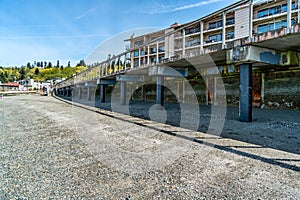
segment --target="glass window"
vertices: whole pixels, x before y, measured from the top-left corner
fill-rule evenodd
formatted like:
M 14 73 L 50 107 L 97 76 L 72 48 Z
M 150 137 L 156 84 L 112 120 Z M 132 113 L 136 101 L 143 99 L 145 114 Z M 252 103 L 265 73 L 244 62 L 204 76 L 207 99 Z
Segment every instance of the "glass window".
M 135 51 L 134 53 L 134 57 L 140 56 L 139 55 L 139 51 Z
M 269 26 L 269 30 L 271 31 L 275 30 L 275 23 L 270 23 Z
M 221 19 L 220 21 L 214 22 L 209 23 L 209 29 L 213 29 L 218 28 L 224 26 L 222 25 L 223 21 Z
M 213 35 L 209 36 L 209 40 L 212 42 L 215 42 L 222 41 L 222 34 L 215 34 L 217 35 Z
M 234 39 L 234 31 L 231 31 L 226 33 L 226 38 L 227 40 L 232 39 Z
M 226 21 L 226 25 L 231 25 L 235 23 L 235 19 L 233 18 L 227 18 Z
M 151 53 L 156 53 L 158 51 L 156 50 L 158 49 L 154 48 L 149 49 L 151 50 Z
M 163 46 L 159 47 L 159 52 L 165 52 L 165 48 L 166 47 Z
M 287 12 L 287 4 L 283 4 L 281 10 L 281 12 Z
M 269 24 L 265 24 L 263 25 L 259 25 L 258 28 L 258 34 L 268 32 L 269 30 Z
M 275 6 L 277 7 L 273 7 L 269 9 L 269 15 L 273 15 L 281 13 L 281 6 Z
M 294 1 L 292 4 L 292 10 L 296 10 L 297 9 L 297 5 Z
M 281 29 L 281 22 L 279 21 L 280 22 L 275 22 L 275 29 Z
M 285 20 L 283 20 L 281 24 L 282 29 L 283 28 L 287 27 L 287 21 Z
M 269 13 L 268 9 L 263 9 L 265 10 L 258 11 L 258 18 L 260 18 L 265 17 L 269 15 Z

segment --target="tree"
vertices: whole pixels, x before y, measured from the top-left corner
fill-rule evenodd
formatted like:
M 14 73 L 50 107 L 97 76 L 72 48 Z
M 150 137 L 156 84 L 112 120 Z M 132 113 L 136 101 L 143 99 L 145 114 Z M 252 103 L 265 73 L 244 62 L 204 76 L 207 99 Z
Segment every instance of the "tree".
M 20 71 L 21 77 L 20 76 L 21 80 L 25 79 L 26 72 L 24 68 L 25 67 L 21 67 Z
M 31 69 L 31 63 L 29 61 L 27 64 L 27 68 L 30 69 Z
M 45 67 L 44 66 L 42 61 L 40 65 L 41 65 L 41 68 Z
M 80 60 L 80 62 L 75 66 L 86 66 L 86 64 L 84 60 Z
M 64 68 L 62 64 L 60 68 L 62 71 Z
M 57 60 L 57 63 L 56 67 L 59 68 L 60 67 L 59 62 L 59 60 Z
M 66 67 L 71 67 L 70 61 L 68 61 L 68 66 Z
M 40 67 L 41 66 L 40 62 L 37 62 L 37 67 Z
M 39 70 L 40 69 L 36 68 L 34 74 L 35 72 L 35 76 L 36 75 L 40 74 Z
M 47 62 L 45 60 L 44 62 L 44 66 L 46 69 L 47 65 Z
M 52 68 L 52 63 L 50 62 L 48 62 L 48 68 Z

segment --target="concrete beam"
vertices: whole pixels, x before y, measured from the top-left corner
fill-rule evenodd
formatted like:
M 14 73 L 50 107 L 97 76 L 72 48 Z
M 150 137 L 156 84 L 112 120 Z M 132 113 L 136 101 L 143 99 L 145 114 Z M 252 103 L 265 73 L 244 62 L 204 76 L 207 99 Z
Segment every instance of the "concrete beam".
M 245 46 L 239 47 L 232 48 L 234 49 L 227 50 L 227 55 L 226 61 L 227 59 L 227 64 L 236 64 L 249 63 L 253 63 L 257 62 L 262 63 L 276 65 L 293 65 L 297 66 L 299 62 L 297 54 L 298 53 L 294 51 L 280 52 L 270 49 L 249 45 Z
M 118 75 L 117 77 L 116 75 L 116 80 L 118 81 L 133 82 L 143 82 L 144 80 L 144 76 L 134 75 Z
M 154 66 L 149 68 L 149 76 L 160 76 L 177 77 L 187 77 L 188 75 L 188 70 L 187 68 L 183 69 L 178 69 L 165 66 Z
M 99 84 L 102 85 L 114 85 L 118 82 L 116 80 L 110 79 L 101 79 L 99 80 L 98 78 L 97 82 L 98 86 Z

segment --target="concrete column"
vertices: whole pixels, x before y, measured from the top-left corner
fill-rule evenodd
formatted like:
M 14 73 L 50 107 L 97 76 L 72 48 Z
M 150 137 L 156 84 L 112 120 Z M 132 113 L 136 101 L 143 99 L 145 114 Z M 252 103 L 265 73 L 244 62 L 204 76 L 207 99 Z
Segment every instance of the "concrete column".
M 75 98 L 75 88 L 73 86 L 72 91 L 72 98 Z
M 106 101 L 106 85 L 102 84 L 100 86 L 100 102 L 103 103 Z
M 81 88 L 78 88 L 78 98 L 81 99 L 82 99 L 82 93 Z
M 297 4 L 298 2 L 298 8 L 297 6 L 298 10 L 298 18 L 297 22 L 300 23 L 300 0 L 298 0 Z
M 185 34 L 185 29 L 181 30 L 183 31 L 183 35 L 182 44 L 182 56 L 185 57 L 185 45 L 186 41 Z
M 164 77 L 162 76 L 157 76 L 156 94 L 156 104 L 163 106 L 164 104 L 164 86 L 163 88 Z
M 264 103 L 265 97 L 265 75 L 263 72 L 261 75 L 261 105 L 264 105 L 265 101 Z
M 124 81 L 120 81 L 120 104 L 122 105 L 126 105 L 126 82 Z
M 292 15 L 292 0 L 287 0 L 287 33 L 290 33 L 291 31 L 291 27 L 292 27 L 291 23 Z
M 147 63 L 149 66 L 150 62 L 150 45 L 148 45 L 147 50 Z
M 67 89 L 65 88 L 62 90 L 64 91 L 63 94 L 65 96 L 67 96 Z
M 249 40 L 248 38 L 249 42 L 252 42 L 253 34 L 253 0 L 250 0 L 249 9 Z
M 206 103 L 204 104 L 209 105 L 209 78 L 205 78 L 206 80 L 206 94 L 205 92 L 206 96 Z
M 214 76 L 213 81 L 214 87 L 213 85 L 214 89 L 214 94 L 213 105 L 217 105 L 217 77 L 215 77 Z
M 200 54 L 203 54 L 204 52 L 204 46 L 203 48 L 204 42 L 204 37 L 203 33 L 204 29 L 204 25 L 203 21 L 200 21 Z
M 241 64 L 240 67 L 240 98 L 239 113 L 239 117 L 240 121 L 245 122 L 252 122 L 252 64 Z
M 139 47 L 139 55 L 138 60 L 139 64 L 138 62 L 138 67 L 140 67 L 141 59 L 141 51 Z
M 91 87 L 89 85 L 87 88 L 87 98 L 89 102 L 91 99 Z
M 226 48 L 226 14 L 227 13 L 223 12 L 222 17 L 222 24 L 223 22 L 222 27 L 222 49 Z
M 157 40 L 156 45 L 156 63 L 159 63 L 159 43 Z

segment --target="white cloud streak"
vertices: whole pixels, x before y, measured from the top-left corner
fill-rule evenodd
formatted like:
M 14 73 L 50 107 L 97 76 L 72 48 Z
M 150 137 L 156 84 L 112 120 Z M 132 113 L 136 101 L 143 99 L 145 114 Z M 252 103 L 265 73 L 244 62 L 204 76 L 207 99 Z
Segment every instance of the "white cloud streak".
M 205 0 L 207 1 L 203 1 L 193 4 L 187 5 L 180 7 L 174 9 L 169 12 L 173 12 L 183 10 L 194 8 L 206 5 L 212 4 L 217 2 L 224 1 L 222 0 Z
M 204 0 L 197 3 L 192 4 L 184 5 L 177 7 L 175 7 L 171 5 L 167 5 L 160 3 L 154 4 L 156 5 L 151 8 L 144 9 L 142 12 L 141 10 L 141 12 L 149 14 L 157 14 L 170 13 L 185 10 L 194 8 L 211 4 L 223 1 L 225 0 Z
M 57 36 L 0 36 L 0 39 L 64 39 L 79 38 L 83 38 L 100 37 L 107 37 L 110 35 L 106 34 L 85 34 L 81 35 L 73 35 Z
M 83 14 L 75 17 L 75 20 L 79 20 L 86 17 L 90 16 L 96 13 L 96 8 L 93 8 L 89 10 Z

